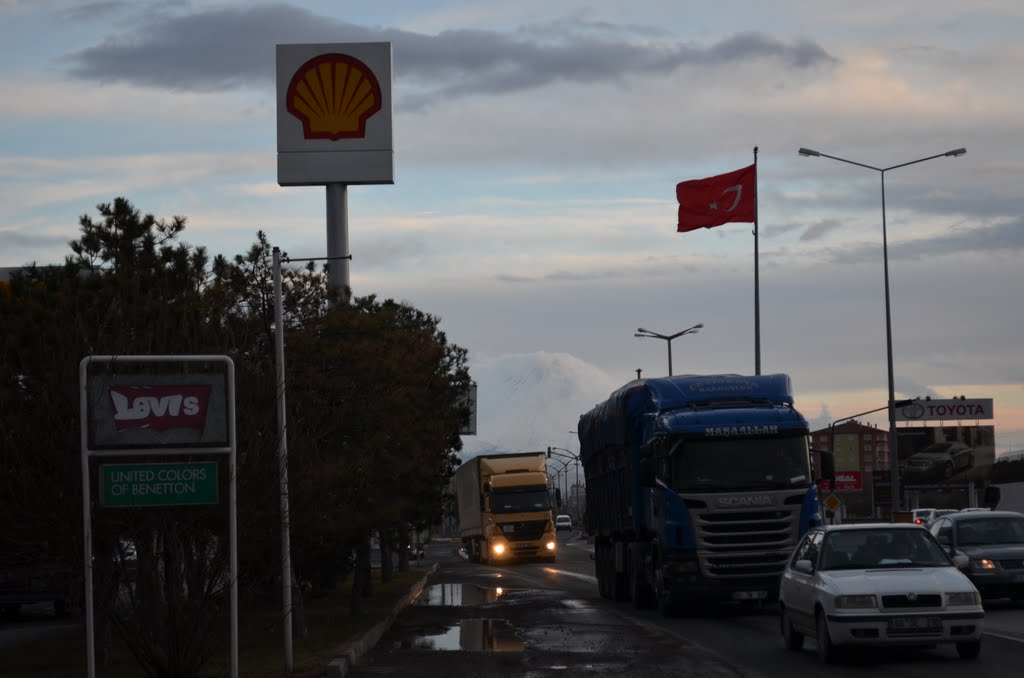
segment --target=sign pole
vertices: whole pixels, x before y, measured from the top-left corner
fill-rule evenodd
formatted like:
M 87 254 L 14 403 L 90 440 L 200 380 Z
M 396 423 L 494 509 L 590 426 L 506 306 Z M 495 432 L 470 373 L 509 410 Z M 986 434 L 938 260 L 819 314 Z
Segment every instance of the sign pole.
M 277 369 L 277 394 L 276 398 L 277 412 L 281 526 L 282 572 L 282 596 L 284 627 L 285 671 L 289 675 L 293 670 L 293 626 L 291 588 L 292 571 L 290 553 L 290 526 L 287 432 L 285 400 L 285 377 L 281 255 L 279 247 L 273 247 L 273 271 L 275 306 L 275 358 Z

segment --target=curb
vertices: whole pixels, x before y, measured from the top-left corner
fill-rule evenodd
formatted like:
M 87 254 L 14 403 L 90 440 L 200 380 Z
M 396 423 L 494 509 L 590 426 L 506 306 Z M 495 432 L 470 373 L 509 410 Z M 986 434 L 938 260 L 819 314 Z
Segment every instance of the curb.
M 385 619 L 371 628 L 360 638 L 343 645 L 339 651 L 339 655 L 326 666 L 326 678 L 345 678 L 352 665 L 356 664 L 358 660 L 372 649 L 384 634 L 392 625 L 399 614 L 418 597 L 429 580 L 436 575 L 440 566 L 435 562 L 428 573 L 424 575 L 396 605 Z

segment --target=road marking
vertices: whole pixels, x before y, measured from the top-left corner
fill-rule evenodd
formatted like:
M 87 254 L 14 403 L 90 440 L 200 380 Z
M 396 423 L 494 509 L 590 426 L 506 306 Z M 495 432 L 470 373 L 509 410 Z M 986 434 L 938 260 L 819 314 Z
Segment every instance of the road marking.
M 582 574 L 549 567 L 544 567 L 543 569 L 548 572 L 553 574 L 566 576 L 590 582 L 596 582 L 597 580 L 595 576 Z
M 995 632 L 987 630 L 983 630 L 983 635 L 987 635 L 1002 639 L 1011 641 L 1019 643 L 1024 643 L 1024 637 L 1010 635 L 1002 633 Z

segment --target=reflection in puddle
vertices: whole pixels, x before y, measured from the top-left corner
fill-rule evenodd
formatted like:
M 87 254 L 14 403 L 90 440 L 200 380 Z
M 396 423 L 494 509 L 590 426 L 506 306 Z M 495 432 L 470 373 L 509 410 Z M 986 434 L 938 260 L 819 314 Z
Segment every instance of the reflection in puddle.
M 523 652 L 524 645 L 507 621 L 490 619 L 467 619 L 437 634 L 416 636 L 402 643 L 403 648 L 408 649 L 484 651 L 491 652 Z
M 493 602 L 505 592 L 501 587 L 493 588 L 486 588 L 470 584 L 457 584 L 447 583 L 434 585 L 427 587 L 415 602 L 416 605 L 454 607 L 486 604 Z

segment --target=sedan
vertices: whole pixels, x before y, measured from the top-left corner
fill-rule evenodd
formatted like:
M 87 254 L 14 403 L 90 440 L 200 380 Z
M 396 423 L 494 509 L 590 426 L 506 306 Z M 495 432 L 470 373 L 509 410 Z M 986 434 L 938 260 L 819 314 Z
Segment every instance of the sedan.
M 944 481 L 974 466 L 974 451 L 967 445 L 957 442 L 942 442 L 933 444 L 914 454 L 909 458 L 904 470 L 904 479 L 906 483 L 925 483 L 935 481 Z
M 954 554 L 961 554 L 969 558 L 968 576 L 985 598 L 1009 598 L 1019 601 L 1024 600 L 1024 514 L 1010 511 L 965 511 L 940 517 L 930 528 L 939 542 Z
M 976 658 L 980 652 L 984 612 L 978 590 L 957 566 L 966 566 L 966 558 L 952 559 L 928 531 L 917 524 L 882 524 L 832 525 L 812 529 L 802 540 L 784 569 L 779 593 L 781 630 L 787 650 L 800 650 L 807 635 L 815 639 L 820 660 L 832 663 L 843 650 L 868 646 L 930 646 L 953 643 L 962 658 Z

